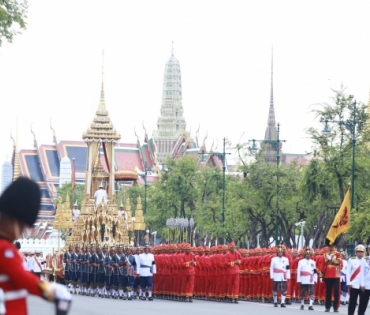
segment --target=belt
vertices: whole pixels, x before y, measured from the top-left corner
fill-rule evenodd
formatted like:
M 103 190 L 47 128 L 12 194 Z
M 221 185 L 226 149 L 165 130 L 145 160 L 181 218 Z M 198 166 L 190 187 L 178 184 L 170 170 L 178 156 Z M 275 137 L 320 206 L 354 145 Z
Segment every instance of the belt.
M 8 276 L 4 274 L 1 274 L 0 277 L 0 283 L 6 282 L 10 280 Z
M 283 273 L 284 277 L 284 280 L 286 280 L 286 272 L 283 270 L 278 268 L 274 268 L 273 271 L 275 273 Z
M 305 271 L 301 271 L 300 275 L 303 276 L 310 276 L 310 282 L 313 282 L 313 274 L 309 273 L 311 272 Z

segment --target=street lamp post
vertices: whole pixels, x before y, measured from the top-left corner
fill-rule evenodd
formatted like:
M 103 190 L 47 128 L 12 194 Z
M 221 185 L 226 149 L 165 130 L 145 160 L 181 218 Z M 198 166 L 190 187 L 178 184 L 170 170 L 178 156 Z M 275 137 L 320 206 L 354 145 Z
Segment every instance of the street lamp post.
M 147 204 L 147 175 L 149 170 L 150 172 L 150 168 L 148 167 L 146 162 L 144 162 L 144 172 L 142 173 L 138 173 L 139 176 L 144 179 L 144 209 L 143 213 L 146 214 Z
M 276 159 L 277 173 L 276 178 L 277 176 L 276 198 L 276 206 L 275 227 L 275 240 L 276 246 L 278 245 L 279 233 L 279 227 L 278 229 L 279 221 L 278 215 L 279 213 L 279 176 L 280 156 L 281 142 L 286 142 L 286 140 L 281 140 L 280 137 L 280 125 L 278 122 L 277 127 L 277 133 L 276 140 L 258 140 L 254 139 L 250 140 L 252 143 L 251 151 L 252 151 L 256 152 L 257 150 L 256 142 L 261 142 L 265 144 L 269 144 L 276 152 Z
M 226 184 L 226 180 L 225 176 L 226 172 L 226 155 L 230 155 L 232 153 L 226 153 L 226 139 L 224 136 L 223 141 L 223 152 L 221 153 L 211 153 L 208 155 L 212 156 L 216 156 L 221 160 L 222 164 L 222 170 L 223 174 L 222 181 L 222 225 L 224 228 L 225 216 L 225 202 Z M 199 153 L 200 155 L 204 155 L 204 153 Z

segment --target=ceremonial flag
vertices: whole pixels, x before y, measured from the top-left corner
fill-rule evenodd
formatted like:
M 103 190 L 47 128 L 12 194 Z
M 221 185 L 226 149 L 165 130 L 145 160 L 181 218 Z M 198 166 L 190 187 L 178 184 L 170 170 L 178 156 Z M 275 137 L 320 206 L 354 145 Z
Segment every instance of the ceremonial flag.
M 330 242 L 330 244 L 334 244 L 334 243 L 336 239 L 341 233 L 345 232 L 349 229 L 350 221 L 350 212 L 351 208 L 350 201 L 350 193 L 351 189 L 349 187 L 348 189 L 345 196 L 341 206 L 330 228 L 326 237 Z
M 75 162 L 75 158 L 73 158 L 72 161 L 72 167 L 71 178 L 71 182 L 72 190 L 76 189 L 75 188 L 75 177 L 76 169 Z

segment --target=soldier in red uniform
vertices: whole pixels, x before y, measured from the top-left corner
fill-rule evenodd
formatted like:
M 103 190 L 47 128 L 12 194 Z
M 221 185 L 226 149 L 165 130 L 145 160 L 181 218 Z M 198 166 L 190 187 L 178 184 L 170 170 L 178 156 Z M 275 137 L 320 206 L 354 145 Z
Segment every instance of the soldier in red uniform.
M 240 276 L 240 268 L 239 268 L 241 261 L 241 257 L 240 253 L 236 249 L 235 244 L 236 243 L 232 242 L 228 245 L 229 251 L 225 256 L 226 264 L 227 268 L 228 286 L 228 292 L 227 296 L 229 300 L 230 298 L 232 303 L 238 303 L 239 294 Z
M 190 244 L 183 244 L 182 248 L 184 252 L 182 258 L 183 276 L 184 294 L 185 298 L 184 301 L 187 302 L 192 302 L 193 295 L 194 291 L 194 278 L 195 274 L 196 258 L 193 252 L 190 252 L 191 248 Z
M 13 242 L 20 237 L 23 230 L 26 226 L 33 226 L 37 218 L 41 197 L 40 189 L 36 183 L 27 178 L 21 177 L 16 180 L 5 190 L 0 198 L 0 297 L 0 313 L 10 315 L 27 315 L 27 309 L 26 298 L 28 294 L 40 296 L 49 301 L 56 301 L 62 299 L 69 301 L 63 305 L 58 303 L 60 308 L 64 307 L 63 314 L 67 314 L 71 298 L 70 294 L 64 286 L 56 283 L 41 282 L 40 278 L 29 272 L 24 268 L 22 260 Z
M 332 304 L 332 292 L 334 292 L 334 305 L 333 303 L 334 312 L 338 312 L 338 310 L 340 303 L 340 279 L 342 266 L 341 253 L 337 252 L 334 244 L 329 244 L 329 252 L 324 254 L 325 266 L 325 270 L 323 276 L 326 288 L 325 308 L 325 312 L 329 312 Z

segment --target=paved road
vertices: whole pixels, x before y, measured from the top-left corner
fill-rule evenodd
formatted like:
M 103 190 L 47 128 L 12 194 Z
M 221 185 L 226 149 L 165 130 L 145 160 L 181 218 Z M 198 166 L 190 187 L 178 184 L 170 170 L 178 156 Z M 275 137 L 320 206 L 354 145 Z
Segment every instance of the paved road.
M 274 308 L 272 304 L 268 304 L 247 302 L 241 302 L 238 304 L 230 304 L 214 302 L 200 301 L 196 300 L 192 303 L 184 303 L 160 300 L 146 301 L 135 300 L 131 301 L 106 299 L 96 297 L 76 296 L 75 294 L 71 310 L 70 315 L 122 315 L 129 311 L 130 313 L 150 315 L 205 315 L 209 314 L 216 315 L 243 315 L 248 314 L 255 315 L 259 315 L 308 314 L 320 314 L 324 312 L 324 306 L 314 306 L 315 311 L 308 311 L 305 305 L 305 312 L 299 310 L 299 304 L 290 305 L 285 308 Z M 30 297 L 28 301 L 30 310 L 29 315 L 55 315 L 54 306 L 38 298 Z M 347 314 L 347 307 L 342 306 L 339 311 L 339 314 Z

